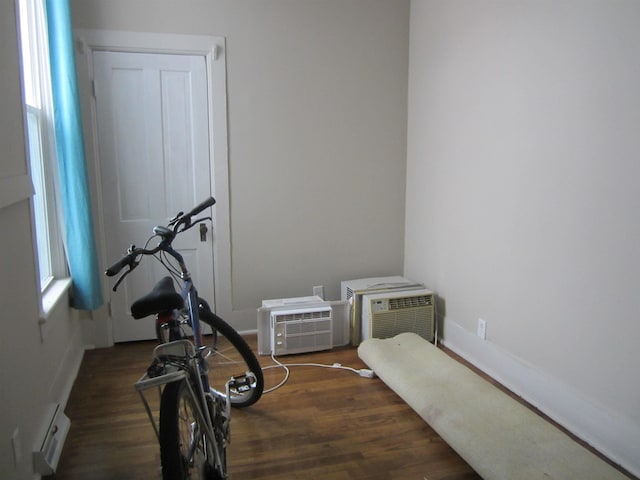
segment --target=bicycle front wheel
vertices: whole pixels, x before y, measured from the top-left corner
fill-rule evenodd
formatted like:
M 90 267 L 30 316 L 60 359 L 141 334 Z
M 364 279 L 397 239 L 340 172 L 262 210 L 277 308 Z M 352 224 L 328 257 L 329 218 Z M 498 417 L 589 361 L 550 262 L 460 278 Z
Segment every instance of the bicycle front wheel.
M 250 374 L 256 379 L 248 389 L 240 389 L 232 388 L 230 392 L 230 402 L 233 407 L 240 408 L 249 406 L 257 402 L 263 393 L 264 385 L 263 373 L 257 358 L 242 336 L 221 318 L 209 310 L 205 303 L 201 307 L 199 311 L 200 320 L 212 327 L 212 350 L 206 361 L 209 367 L 209 382 L 212 389 L 226 396 L 225 386 L 230 378 Z
M 206 442 L 204 431 L 195 413 L 196 409 L 193 398 L 188 389 L 187 380 L 181 380 L 166 385 L 162 393 L 160 409 L 160 445 L 163 480 L 180 480 L 195 479 L 206 480 L 222 480 L 224 476 L 217 472 L 215 468 L 208 464 Z M 220 469 L 226 473 L 226 465 L 221 465 Z M 227 462 L 223 451 L 223 462 Z

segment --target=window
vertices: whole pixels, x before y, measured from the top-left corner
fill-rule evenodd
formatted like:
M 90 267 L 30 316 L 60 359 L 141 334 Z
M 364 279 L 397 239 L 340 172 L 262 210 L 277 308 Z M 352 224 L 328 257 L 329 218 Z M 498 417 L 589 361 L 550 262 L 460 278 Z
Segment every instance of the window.
M 43 292 L 52 285 L 54 278 L 67 275 L 56 207 L 55 170 L 56 160 L 49 65 L 46 19 L 43 0 L 19 0 L 19 8 L 23 78 L 27 131 L 27 147 L 30 163 L 31 177 L 35 192 L 33 200 L 34 219 L 40 288 Z

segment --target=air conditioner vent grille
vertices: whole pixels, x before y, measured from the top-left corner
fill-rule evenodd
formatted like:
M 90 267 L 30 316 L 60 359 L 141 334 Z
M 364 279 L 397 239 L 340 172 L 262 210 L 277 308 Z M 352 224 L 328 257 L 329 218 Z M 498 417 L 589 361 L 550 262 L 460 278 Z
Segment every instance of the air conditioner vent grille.
M 434 320 L 432 311 L 425 309 L 414 311 L 400 311 L 396 313 L 379 313 L 375 315 L 375 319 L 371 326 L 371 336 L 374 338 L 389 338 L 403 332 L 413 332 L 421 336 L 429 341 L 433 341 L 433 324 Z
M 326 311 L 314 311 L 310 312 L 301 312 L 284 314 L 275 316 L 276 322 L 288 322 L 303 321 L 321 319 L 325 318 L 330 317 L 330 312 Z
M 275 312 L 271 312 L 271 352 L 276 355 L 282 355 L 332 349 L 333 327 L 332 310 L 330 306 L 324 305 L 319 308 L 304 308 Z
M 352 288 L 348 287 L 346 287 L 346 300 L 350 300 L 353 296 L 354 294 Z
M 432 295 L 422 295 L 420 296 L 398 297 L 389 299 L 389 310 L 394 310 L 410 308 L 414 308 L 432 305 Z

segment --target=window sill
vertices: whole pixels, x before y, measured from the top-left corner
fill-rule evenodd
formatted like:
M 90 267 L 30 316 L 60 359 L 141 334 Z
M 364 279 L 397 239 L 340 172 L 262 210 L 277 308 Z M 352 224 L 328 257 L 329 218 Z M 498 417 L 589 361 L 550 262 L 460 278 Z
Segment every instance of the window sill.
M 71 279 L 69 278 L 55 279 L 46 289 L 42 294 L 42 310 L 40 314 L 39 322 L 41 337 L 43 342 L 51 326 L 50 321 L 52 313 L 63 298 L 67 298 L 67 293 L 71 286 Z

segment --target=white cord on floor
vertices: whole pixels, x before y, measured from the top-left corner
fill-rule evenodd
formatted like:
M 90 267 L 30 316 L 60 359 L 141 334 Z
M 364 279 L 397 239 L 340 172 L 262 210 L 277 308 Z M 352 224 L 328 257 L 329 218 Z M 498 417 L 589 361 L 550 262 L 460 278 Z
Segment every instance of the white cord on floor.
M 285 377 L 279 384 L 263 391 L 263 393 L 269 393 L 283 386 L 288 381 L 290 374 L 289 367 L 315 367 L 346 370 L 359 375 L 359 376 L 367 378 L 374 378 L 375 374 L 372 370 L 366 369 L 356 369 L 349 367 L 343 366 L 339 363 L 335 363 L 331 365 L 314 363 L 292 363 L 286 364 L 282 363 L 276 359 L 274 354 L 272 352 L 271 359 L 276 364 L 262 367 L 262 371 L 274 368 L 283 368 L 285 371 Z

